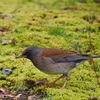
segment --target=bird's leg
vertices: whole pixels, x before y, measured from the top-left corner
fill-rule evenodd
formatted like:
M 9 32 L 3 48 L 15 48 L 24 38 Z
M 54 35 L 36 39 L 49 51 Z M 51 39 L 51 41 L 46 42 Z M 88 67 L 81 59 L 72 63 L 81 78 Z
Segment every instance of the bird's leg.
M 66 78 L 66 79 L 70 79 L 70 74 L 68 73 L 65 74 Z
M 67 83 L 67 79 L 61 88 L 62 89 L 64 89 Z
M 70 79 L 70 75 L 67 73 L 63 75 L 67 76 L 66 77 L 66 80 L 61 89 L 64 89 L 67 83 L 67 79 Z
M 55 80 L 52 82 L 46 82 L 43 84 L 47 85 L 51 85 L 55 84 L 58 80 L 63 78 L 66 77 L 64 74 L 63 75 L 59 77 Z

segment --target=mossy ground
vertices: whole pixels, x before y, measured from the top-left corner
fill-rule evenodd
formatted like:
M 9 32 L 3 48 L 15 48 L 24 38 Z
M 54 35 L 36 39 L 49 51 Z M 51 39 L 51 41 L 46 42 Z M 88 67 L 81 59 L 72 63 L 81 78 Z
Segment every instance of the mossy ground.
M 60 75 L 56 75 L 54 76 L 45 74 L 36 69 L 30 61 L 26 59 L 20 59 L 16 60 L 14 55 L 17 55 L 22 52 L 25 48 L 25 47 L 33 45 L 35 46 L 44 47 L 54 47 L 61 48 L 67 50 L 73 50 L 80 53 L 84 53 L 94 55 L 100 55 L 100 4 L 98 3 L 93 2 L 93 0 L 87 0 L 87 3 L 82 3 L 75 0 L 20 0 L 0 0 L 0 28 L 6 28 L 5 32 L 0 32 L 0 39 L 5 38 L 8 40 L 16 39 L 16 44 L 10 43 L 4 46 L 1 41 L 0 44 L 0 85 L 1 87 L 5 87 L 11 90 L 16 90 L 25 88 L 29 88 L 25 85 L 23 80 L 27 79 L 31 79 L 35 80 L 43 78 L 47 78 L 50 82 L 51 81 L 58 77 Z M 98 83 L 97 79 L 96 74 L 97 73 L 99 81 L 100 83 L 100 59 L 95 59 L 94 61 L 96 69 L 96 73 L 95 72 L 93 66 L 90 66 L 88 62 L 86 62 L 69 72 L 71 76 L 70 79 L 67 84 L 66 88 L 63 90 L 59 89 L 63 85 L 63 81 L 61 80 L 55 85 L 50 87 L 44 86 L 39 86 L 33 87 L 36 89 L 41 88 L 46 90 L 48 96 L 46 100 L 86 100 L 91 96 L 97 96 L 100 100 L 100 85 L 96 84 Z M 2 75 L 1 70 L 5 68 L 9 68 L 13 70 L 12 74 L 8 76 Z

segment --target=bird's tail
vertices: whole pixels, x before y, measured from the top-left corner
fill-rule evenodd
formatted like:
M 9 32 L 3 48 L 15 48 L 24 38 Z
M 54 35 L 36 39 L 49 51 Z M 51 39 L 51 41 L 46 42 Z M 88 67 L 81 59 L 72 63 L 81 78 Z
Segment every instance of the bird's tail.
M 93 58 L 100 58 L 100 56 L 90 56 Z

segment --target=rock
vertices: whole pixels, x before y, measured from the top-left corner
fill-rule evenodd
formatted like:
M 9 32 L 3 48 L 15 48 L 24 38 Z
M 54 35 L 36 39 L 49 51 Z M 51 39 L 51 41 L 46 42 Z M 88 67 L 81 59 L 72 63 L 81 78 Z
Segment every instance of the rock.
M 94 96 L 90 96 L 92 97 L 88 98 L 88 100 L 98 100 L 98 98 Z
M 5 68 L 4 70 L 3 68 L 2 74 L 6 75 L 10 75 L 12 72 L 12 70 L 7 68 Z

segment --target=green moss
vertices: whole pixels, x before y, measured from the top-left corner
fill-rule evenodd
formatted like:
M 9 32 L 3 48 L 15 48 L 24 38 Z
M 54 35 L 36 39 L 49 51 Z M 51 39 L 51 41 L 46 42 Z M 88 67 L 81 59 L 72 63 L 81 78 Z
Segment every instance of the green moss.
M 57 1 L 51 0 L 16 0 L 1 0 L 0 3 L 0 28 L 4 27 L 8 31 L 2 32 L 0 30 L 0 85 L 1 87 L 5 87 L 11 90 L 16 89 L 14 90 L 29 88 L 25 82 L 24 81 L 24 80 L 31 79 L 35 80 L 39 79 L 46 78 L 50 81 L 52 81 L 60 75 L 51 76 L 53 75 L 48 75 L 43 73 L 33 66 L 33 65 L 29 60 L 25 59 L 15 60 L 15 56 L 22 52 L 25 48 L 25 47 L 33 45 L 35 46 L 44 47 L 54 47 L 61 48 L 67 50 L 73 50 L 80 53 L 84 53 L 94 55 L 100 55 L 100 16 L 99 12 L 100 8 L 97 3 L 91 2 L 91 0 L 87 0 L 87 2 L 86 3 L 82 3 L 75 0 L 67 0 L 69 1 L 63 0 L 55 0 Z M 40 88 L 41 89 L 45 89 L 47 93 L 48 97 L 46 98 L 49 100 L 59 100 L 57 99 L 66 100 L 86 100 L 91 96 L 97 96 L 99 100 L 100 98 L 100 86 L 97 84 L 99 80 L 99 84 L 100 82 L 100 81 L 99 77 L 97 82 L 97 77 L 100 76 L 100 59 L 95 59 L 94 62 L 94 67 L 93 66 L 89 65 L 87 62 L 70 71 L 71 77 L 67 84 L 66 88 L 63 90 L 60 89 L 64 82 L 64 80 L 61 80 L 56 84 L 50 87 L 49 87 L 42 85 L 34 87 L 36 90 Z M 6 45 L 2 45 L 2 40 L 1 42 L 2 37 L 8 40 L 16 39 L 16 43 L 15 44 L 11 43 Z M 8 76 L 2 75 L 2 69 L 5 69 L 3 68 L 8 68 L 12 69 L 12 74 Z M 95 74 L 94 69 L 95 68 L 96 73 Z

